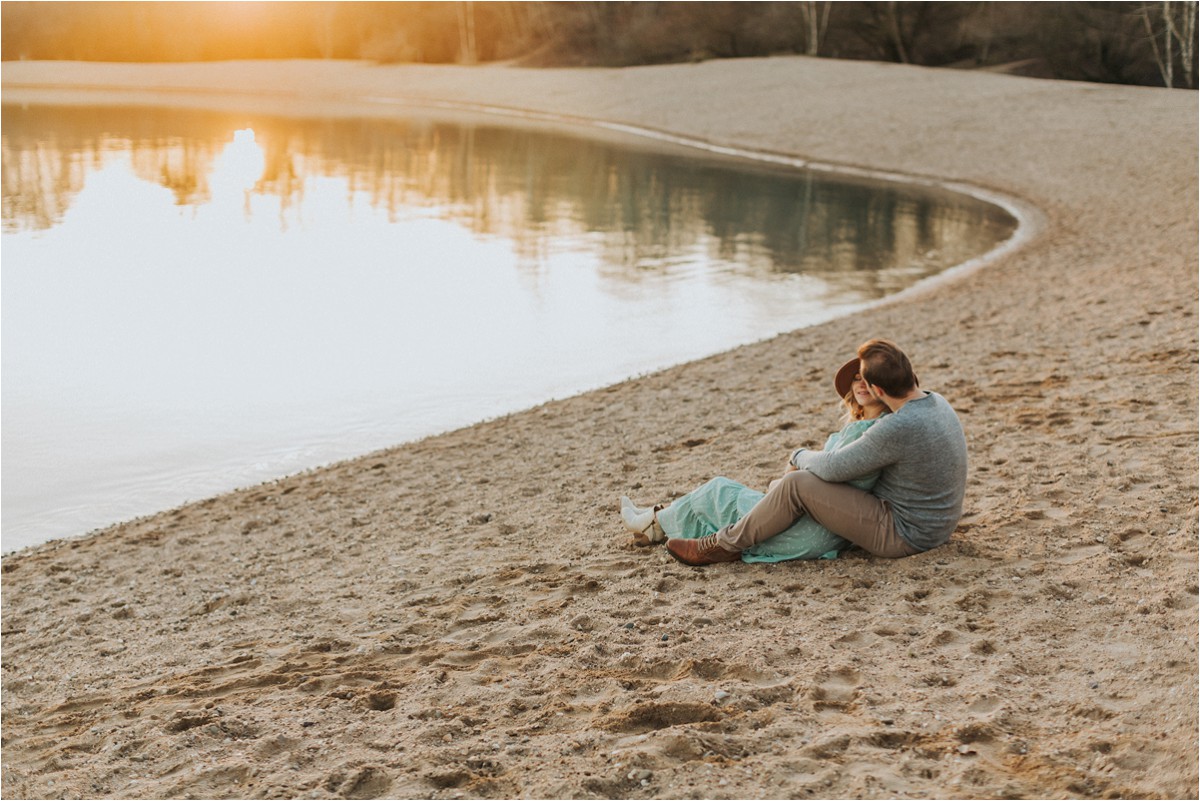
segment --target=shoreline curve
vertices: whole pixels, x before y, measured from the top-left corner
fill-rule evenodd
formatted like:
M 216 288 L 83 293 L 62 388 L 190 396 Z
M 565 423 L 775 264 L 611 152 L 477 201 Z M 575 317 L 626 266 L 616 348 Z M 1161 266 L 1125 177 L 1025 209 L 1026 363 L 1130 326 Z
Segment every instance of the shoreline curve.
M 600 119 L 554 114 L 513 107 L 443 101 L 394 94 L 335 98 L 352 107 L 357 103 L 379 108 L 448 111 L 558 126 L 591 133 L 611 132 L 739 160 L 899 185 L 938 189 L 964 195 L 999 208 L 1017 221 L 1012 233 L 989 250 L 960 263 L 949 266 L 894 293 L 845 307 L 836 317 L 781 331 L 764 339 L 839 319 L 879 306 L 904 302 L 946 282 L 962 279 L 1028 244 L 1041 230 L 1045 218 L 1038 209 L 1013 197 L 960 182 L 948 182 L 932 176 L 918 176 L 857 166 L 813 161 L 803 156 L 739 148 L 667 131 Z M 232 93 L 225 90 L 160 88 L 136 90 L 92 86 L 72 87 L 62 85 L 30 84 L 21 86 L 17 97 L 31 96 L 14 102 L 53 102 L 54 92 L 69 92 L 77 105 L 81 95 L 89 100 L 116 95 L 122 104 L 135 101 L 137 105 L 162 105 L 163 95 L 203 99 L 188 107 L 224 108 L 220 100 L 232 97 L 250 101 L 270 99 L 303 100 L 302 93 L 248 91 Z M 234 492 L 362 458 L 377 452 L 493 420 L 493 415 L 409 439 L 386 443 L 361 454 L 324 462 L 217 493 Z M 85 537 L 120 524 L 161 514 L 197 502 L 192 500 L 75 533 L 56 536 L 42 542 Z M 593 392 L 677 365 L 668 365 L 583 390 L 578 394 Z M 557 396 L 497 416 L 517 413 L 562 398 Z M 722 348 L 718 353 L 743 348 L 750 342 Z M 677 363 L 682 364 L 716 355 L 711 353 Z M 16 553 L 42 543 L 37 543 L 4 553 Z

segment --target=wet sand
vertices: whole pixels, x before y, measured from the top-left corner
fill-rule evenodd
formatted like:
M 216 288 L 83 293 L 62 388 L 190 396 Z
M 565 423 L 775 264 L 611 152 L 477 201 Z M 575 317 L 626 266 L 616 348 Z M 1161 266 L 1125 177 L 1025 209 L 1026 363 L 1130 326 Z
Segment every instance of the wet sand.
M 269 94 L 312 113 L 392 113 L 386 99 L 478 104 L 634 125 L 725 145 L 981 188 L 1036 211 L 1036 234 L 981 269 L 856 315 L 538 408 L 3 558 L 3 797 L 1197 797 L 1197 93 L 1071 83 L 876 64 L 780 58 L 613 70 L 533 70 L 302 62 L 151 66 L 5 63 L 4 100 L 48 89 L 155 87 L 162 102 L 230 104 Z M 910 351 L 924 387 L 944 393 L 965 422 L 972 464 L 965 516 L 948 546 L 895 562 L 853 553 L 834 561 L 686 568 L 658 548 L 636 548 L 618 522 L 616 497 L 626 492 L 642 503 L 675 497 L 717 473 L 764 486 L 796 445 L 818 445 L 837 424 L 828 375 L 866 337 L 889 336 Z

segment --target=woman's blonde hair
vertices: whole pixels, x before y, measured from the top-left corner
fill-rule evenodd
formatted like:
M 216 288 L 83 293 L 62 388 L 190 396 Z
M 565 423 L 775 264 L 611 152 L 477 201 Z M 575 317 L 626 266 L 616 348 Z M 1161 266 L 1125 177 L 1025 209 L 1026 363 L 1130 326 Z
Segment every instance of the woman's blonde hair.
M 852 388 L 843 398 L 844 411 L 842 416 L 843 424 L 864 419 L 866 415 L 866 409 L 857 401 Z

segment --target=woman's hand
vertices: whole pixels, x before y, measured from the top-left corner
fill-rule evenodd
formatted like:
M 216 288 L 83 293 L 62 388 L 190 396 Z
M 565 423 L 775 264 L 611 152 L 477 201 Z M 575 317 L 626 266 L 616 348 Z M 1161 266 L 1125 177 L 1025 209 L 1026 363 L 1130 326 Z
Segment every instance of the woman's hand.
M 786 464 L 786 468 L 783 475 L 785 476 L 789 473 L 798 470 L 790 461 Z M 768 492 L 772 491 L 780 482 L 782 478 L 778 479 L 775 479 L 770 482 L 768 486 Z

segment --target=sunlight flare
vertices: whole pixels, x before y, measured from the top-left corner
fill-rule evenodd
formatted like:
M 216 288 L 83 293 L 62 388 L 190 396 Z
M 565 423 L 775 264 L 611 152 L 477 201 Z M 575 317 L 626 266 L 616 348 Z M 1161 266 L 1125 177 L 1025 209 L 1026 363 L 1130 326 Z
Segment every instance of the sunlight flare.
M 256 186 L 264 174 L 265 164 L 265 156 L 262 146 L 257 143 L 253 129 L 247 128 L 234 131 L 232 140 L 214 162 L 210 184 L 215 194 L 223 194 L 229 191 L 249 192 Z

